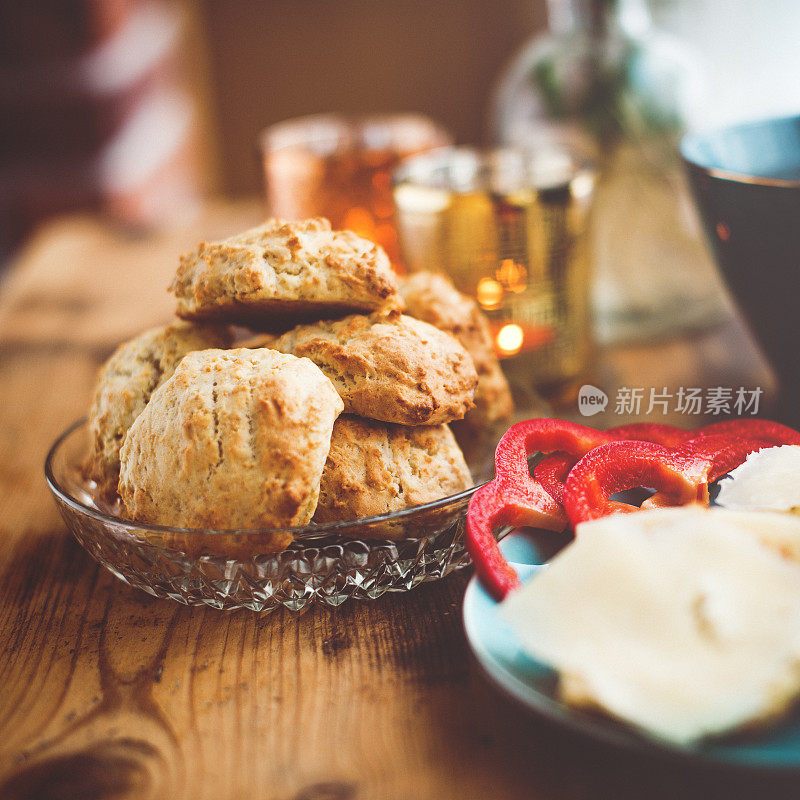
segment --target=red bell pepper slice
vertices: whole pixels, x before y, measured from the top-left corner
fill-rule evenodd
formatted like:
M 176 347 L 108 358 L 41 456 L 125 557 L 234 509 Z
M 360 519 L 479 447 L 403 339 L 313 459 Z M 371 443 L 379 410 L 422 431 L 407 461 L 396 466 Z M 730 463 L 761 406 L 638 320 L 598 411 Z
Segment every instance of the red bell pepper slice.
M 699 467 L 699 473 L 708 484 L 712 482 L 741 464 L 749 454 L 770 445 L 768 442 L 738 436 L 718 435 L 705 435 L 689 440 L 672 451 L 676 459 L 684 459 Z
M 610 439 L 606 433 L 579 424 L 553 419 L 533 419 L 512 426 L 501 439 L 495 454 L 495 479 L 476 491 L 470 501 L 467 517 L 466 545 L 479 576 L 493 596 L 500 599 L 518 584 L 517 577 L 500 552 L 494 532 L 497 527 L 504 525 L 537 527 L 560 532 L 566 527 L 567 519 L 563 509 L 530 474 L 527 458 L 535 452 L 565 451 L 578 455 L 584 454 Z
M 727 420 L 707 425 L 695 432 L 691 438 L 719 435 L 738 436 L 743 438 L 761 441 L 771 446 L 790 445 L 800 445 L 800 432 L 782 424 L 763 419 L 743 418 L 745 419 Z
M 637 507 L 611 500 L 610 496 L 617 492 L 641 486 L 657 489 L 656 494 L 642 504 L 642 509 L 685 504 L 694 501 L 708 504 L 708 484 L 740 464 L 752 452 L 766 446 L 764 442 L 732 436 L 710 435 L 692 439 L 673 449 L 646 442 L 624 441 L 610 444 L 589 453 L 571 471 L 566 484 L 564 505 L 571 524 L 575 526 L 581 522 L 614 513 L 636 511 Z
M 701 481 L 710 484 L 742 463 L 750 453 L 772 445 L 768 442 L 734 436 L 720 435 L 704 435 L 687 441 L 673 450 L 674 457 L 685 462 L 689 470 Z M 677 505 L 674 498 L 664 492 L 658 492 L 643 502 L 641 508 L 646 509 Z
M 564 452 L 555 452 L 545 456 L 534 468 L 534 477 L 555 501 L 563 506 L 563 497 L 566 479 L 573 466 L 579 461 L 580 456 Z
M 754 449 L 781 444 L 800 444 L 800 433 L 777 423 L 751 419 L 720 422 L 692 432 L 661 424 L 637 423 L 601 432 L 585 426 L 560 420 L 536 419 L 514 425 L 500 441 L 495 456 L 496 478 L 473 494 L 468 510 L 466 544 L 479 576 L 493 596 L 500 600 L 520 582 L 500 551 L 493 531 L 501 525 L 527 525 L 558 531 L 566 525 L 565 510 L 571 526 L 612 513 L 637 511 L 637 507 L 610 500 L 613 493 L 640 486 L 654 487 L 658 492 L 641 506 L 677 505 L 697 501 L 708 504 L 708 484 L 741 463 Z M 537 451 L 550 454 L 537 465 L 532 479 L 528 466 L 528 456 Z
M 638 507 L 611 500 L 610 496 L 615 493 L 641 486 L 655 488 L 663 492 L 680 505 L 695 501 L 708 502 L 707 484 L 703 479 L 701 464 L 707 466 L 707 461 L 699 458 L 692 460 L 689 454 L 677 459 L 672 450 L 656 443 L 626 440 L 605 444 L 590 452 L 577 463 L 568 476 L 564 498 L 564 506 L 572 526 L 613 513 L 638 511 Z
M 558 419 L 541 418 L 524 421 L 512 426 L 499 441 L 495 456 L 495 467 L 498 475 L 513 475 L 519 478 L 519 473 L 527 470 L 527 457 L 535 452 L 550 453 L 556 451 L 564 451 L 581 456 L 594 448 L 616 438 L 606 433 L 587 426 Z
M 671 425 L 654 423 L 633 423 L 616 427 L 606 430 L 612 440 L 617 439 L 648 441 L 670 447 L 675 447 L 694 436 L 694 433 Z M 564 491 L 567 475 L 580 458 L 564 452 L 558 452 L 545 456 L 534 468 L 534 476 L 554 500 L 563 505 Z
M 695 436 L 695 433 L 672 425 L 657 423 L 633 423 L 612 428 L 606 432 L 613 434 L 620 439 L 651 442 L 672 448 Z
M 528 496 L 515 497 L 515 489 L 495 480 L 479 488 L 470 500 L 467 517 L 466 546 L 481 581 L 495 599 L 500 600 L 520 584 L 518 576 L 502 554 L 493 531 L 503 525 L 541 524 L 542 520 L 537 519 L 535 507 L 540 503 L 543 509 L 551 502 L 558 513 L 564 513 L 542 488 L 538 487 L 544 497 Z M 533 520 L 524 513 L 533 510 Z
M 766 420 L 746 418 L 713 423 L 694 431 L 687 431 L 667 425 L 650 425 L 646 423 L 637 423 L 612 429 L 613 432 L 633 438 L 640 438 L 658 442 L 674 448 L 677 456 L 702 457 L 711 459 L 711 466 L 705 478 L 707 483 L 711 483 L 741 464 L 750 453 L 762 448 L 784 444 L 800 444 L 800 433 L 782 424 Z M 642 508 L 651 508 L 675 505 L 674 499 L 663 493 L 658 492 L 642 503 Z M 704 445 L 698 442 L 699 439 L 713 439 Z

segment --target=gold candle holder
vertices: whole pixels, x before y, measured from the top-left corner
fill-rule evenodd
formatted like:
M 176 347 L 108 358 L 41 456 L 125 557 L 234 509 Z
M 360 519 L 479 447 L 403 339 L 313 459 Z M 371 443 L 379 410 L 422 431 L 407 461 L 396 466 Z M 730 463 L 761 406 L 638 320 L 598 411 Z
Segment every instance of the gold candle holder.
M 510 377 L 529 383 L 555 399 L 586 372 L 592 349 L 589 293 L 590 273 L 586 231 L 595 178 L 594 171 L 560 147 L 534 152 L 505 148 L 485 152 L 470 148 L 447 148 L 405 160 L 394 174 L 394 192 L 402 257 L 409 270 L 445 271 L 461 291 L 475 297 L 490 320 L 496 351 Z

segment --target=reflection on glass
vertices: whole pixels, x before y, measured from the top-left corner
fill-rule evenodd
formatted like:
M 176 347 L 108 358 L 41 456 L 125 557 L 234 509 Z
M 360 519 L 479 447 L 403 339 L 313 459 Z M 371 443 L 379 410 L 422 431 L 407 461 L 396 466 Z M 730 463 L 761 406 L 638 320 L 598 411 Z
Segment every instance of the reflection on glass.
M 334 115 L 317 115 L 281 122 L 266 129 L 261 136 L 261 143 L 267 207 L 269 216 L 290 219 L 324 216 L 329 218 L 335 229 L 348 229 L 382 245 L 395 265 L 399 265 L 391 182 L 392 171 L 404 157 L 449 144 L 451 137 L 440 127 L 424 116 L 396 114 L 350 119 Z
M 552 397 L 585 372 L 591 349 L 589 314 L 589 270 L 585 232 L 594 179 L 593 171 L 575 161 L 566 150 L 555 148 L 533 152 L 505 149 L 483 153 L 469 148 L 451 148 L 408 159 L 395 173 L 395 197 L 402 255 L 410 271 L 428 269 L 446 272 L 461 291 L 475 297 L 489 319 L 498 356 L 504 360 L 504 369 L 548 393 Z

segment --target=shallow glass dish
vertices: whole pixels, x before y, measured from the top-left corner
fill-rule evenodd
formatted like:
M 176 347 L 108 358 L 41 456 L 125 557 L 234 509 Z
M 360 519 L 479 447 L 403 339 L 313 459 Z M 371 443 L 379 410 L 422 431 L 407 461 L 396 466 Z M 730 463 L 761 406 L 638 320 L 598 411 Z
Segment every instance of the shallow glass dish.
M 85 479 L 81 468 L 89 443 L 85 419 L 71 425 L 55 442 L 46 458 L 45 475 L 64 521 L 79 543 L 96 559 L 120 579 L 156 597 L 169 598 L 188 605 L 207 605 L 220 609 L 246 608 L 266 612 L 282 606 L 297 612 L 316 602 L 336 607 L 349 598 L 374 599 L 389 591 L 406 591 L 424 582 L 439 579 L 470 562 L 463 543 L 466 508 L 476 486 L 450 497 L 389 514 L 352 521 L 290 528 L 284 531 L 250 530 L 217 531 L 183 529 L 132 522 L 119 516 L 119 506 L 108 506 L 96 497 L 94 483 Z M 487 479 L 495 444 L 481 449 L 481 463 L 468 460 L 475 479 Z M 270 553 L 270 542 L 292 539 L 286 549 Z

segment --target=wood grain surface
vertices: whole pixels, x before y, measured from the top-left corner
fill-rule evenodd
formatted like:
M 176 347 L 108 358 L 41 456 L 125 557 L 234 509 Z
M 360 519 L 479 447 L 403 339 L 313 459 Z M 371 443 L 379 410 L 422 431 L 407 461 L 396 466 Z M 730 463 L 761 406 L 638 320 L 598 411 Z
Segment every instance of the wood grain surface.
M 350 602 L 336 610 L 315 608 L 304 614 L 224 613 L 157 600 L 126 586 L 100 567 L 68 536 L 45 486 L 41 467 L 49 444 L 69 422 L 84 413 L 96 369 L 117 342 L 172 313 L 166 287 L 180 251 L 202 237 L 234 231 L 258 219 L 257 205 L 215 205 L 187 229 L 137 239 L 88 217 L 64 220 L 40 232 L 6 278 L 0 298 L 0 799 L 149 798 L 308 800 L 532 798 L 574 800 L 585 798 L 789 797 L 797 794 L 794 780 L 714 771 L 627 755 L 567 734 L 515 708 L 486 683 L 469 656 L 459 614 L 468 571 L 411 592 L 367 604 Z M 738 322 L 690 340 L 605 353 L 596 366 L 605 384 L 695 381 L 749 382 L 769 379 Z

